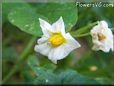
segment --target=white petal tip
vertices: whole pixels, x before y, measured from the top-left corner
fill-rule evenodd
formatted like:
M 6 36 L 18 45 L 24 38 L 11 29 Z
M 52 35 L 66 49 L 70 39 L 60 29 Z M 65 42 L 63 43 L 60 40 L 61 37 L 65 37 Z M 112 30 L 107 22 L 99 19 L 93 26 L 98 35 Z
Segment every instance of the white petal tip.
M 62 18 L 62 16 L 59 17 Z
M 34 50 L 34 51 L 38 52 L 37 45 L 35 45 Z
M 59 19 L 59 20 L 63 21 L 63 17 L 61 15 Z
M 101 21 L 97 24 L 101 24 L 99 25 L 103 26 L 107 28 L 108 26 L 107 22 L 104 20 Z
M 102 50 L 103 52 L 107 53 L 111 50 Z
M 76 42 L 76 48 L 80 48 L 81 46 L 81 45 L 77 40 Z
M 55 64 L 57 64 L 57 60 L 53 60 L 51 61 Z
M 40 18 L 39 19 L 40 22 L 44 20 Z
M 76 44 L 75 49 L 80 48 L 82 46 L 79 44 L 80 43 Z
M 80 46 L 82 45 L 78 44 L 78 48 L 82 47 Z

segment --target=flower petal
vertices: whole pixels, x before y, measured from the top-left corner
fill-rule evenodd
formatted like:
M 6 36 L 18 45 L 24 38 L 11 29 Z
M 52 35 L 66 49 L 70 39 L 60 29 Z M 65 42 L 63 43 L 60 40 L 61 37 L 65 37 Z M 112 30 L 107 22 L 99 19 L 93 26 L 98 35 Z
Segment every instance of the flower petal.
M 99 22 L 98 25 L 103 28 L 105 29 L 108 28 L 108 25 L 106 21 L 103 20 Z
M 66 34 L 67 40 L 67 41 L 64 45 L 64 53 L 66 57 L 71 51 L 72 51 L 77 48 L 81 47 L 81 45 L 68 33 Z
M 53 32 L 57 33 L 55 32 L 62 32 L 60 33 L 65 34 L 65 29 L 64 22 L 62 17 L 60 17 L 56 22 L 52 24 L 52 25 Z
M 66 35 L 67 40 L 66 38 L 67 42 L 58 47 L 53 48 L 50 52 L 48 56 L 50 60 L 56 64 L 58 62 L 56 61 L 64 58 L 73 50 L 80 47 L 81 46 L 68 32 Z
M 65 58 L 67 55 L 63 52 L 65 52 L 64 45 L 60 45 L 62 46 L 56 47 L 52 49 L 51 50 L 49 53 L 48 57 L 53 63 L 57 64 L 57 60 L 59 60 Z
M 47 42 L 48 38 L 49 37 L 43 36 L 41 38 L 37 40 L 37 43 L 40 44 Z
M 65 37 L 67 41 L 66 45 L 67 44 L 72 47 L 70 48 L 74 48 L 73 49 L 81 47 L 81 45 L 69 34 L 71 33 L 67 33 L 65 36 Z
M 42 31 L 45 36 L 49 36 L 51 33 L 51 28 L 52 28 L 50 24 L 44 20 L 40 18 L 39 17 L 40 26 L 42 29 Z
M 96 26 L 95 26 L 91 29 L 90 33 L 93 37 L 96 33 L 96 36 L 99 31 L 99 28 L 97 24 Z
M 35 51 L 40 53 L 46 56 L 48 56 L 48 54 L 51 48 L 48 44 L 49 43 L 42 43 L 44 44 L 36 45 L 35 45 L 34 49 Z
M 113 39 L 109 39 L 103 43 L 101 47 L 100 45 L 100 48 L 101 50 L 105 52 L 109 52 L 111 48 L 112 52 L 113 50 Z M 104 49 L 105 50 L 103 50 L 103 49 Z
M 105 52 L 109 52 L 110 50 L 111 49 L 107 46 L 100 46 L 100 50 L 104 51 Z
M 96 51 L 100 50 L 98 45 L 94 44 L 92 48 L 92 50 Z
M 104 21 L 101 21 L 97 24 L 99 25 L 94 26 L 91 31 L 91 33 L 93 44 L 94 44 L 92 49 L 95 50 L 101 50 L 105 52 L 109 52 L 111 48 L 112 51 L 113 49 L 113 34 L 110 28 L 108 28 L 108 23 L 107 25 L 106 21 L 102 20 Z M 104 40 L 99 40 L 98 34 L 101 33 L 106 37 Z

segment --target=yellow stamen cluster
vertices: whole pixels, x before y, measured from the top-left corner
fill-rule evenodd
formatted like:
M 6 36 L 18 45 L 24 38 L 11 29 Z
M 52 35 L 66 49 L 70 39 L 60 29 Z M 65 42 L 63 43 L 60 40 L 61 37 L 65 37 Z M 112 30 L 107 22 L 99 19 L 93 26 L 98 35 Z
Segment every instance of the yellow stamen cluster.
M 48 41 L 55 47 L 59 46 L 60 45 L 65 42 L 65 38 L 59 33 L 55 33 L 51 36 L 53 37 L 50 37 Z
M 106 37 L 104 34 L 100 33 L 98 33 L 98 39 L 99 41 L 103 41 L 107 38 Z

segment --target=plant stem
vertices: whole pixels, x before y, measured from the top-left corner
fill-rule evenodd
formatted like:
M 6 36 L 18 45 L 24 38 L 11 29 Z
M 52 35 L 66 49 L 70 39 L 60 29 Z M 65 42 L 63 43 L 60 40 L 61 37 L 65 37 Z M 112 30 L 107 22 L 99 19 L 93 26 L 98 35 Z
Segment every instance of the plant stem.
M 99 22 L 93 22 L 95 23 L 91 23 L 86 26 L 82 27 L 79 29 L 75 31 L 71 32 L 71 34 L 81 34 L 85 32 L 88 32 L 89 29 L 87 29 L 97 24 Z
M 90 34 L 90 32 L 82 34 L 75 35 L 77 34 L 71 34 L 72 36 L 77 38 L 82 37 L 89 36 Z
M 70 34 L 74 37 L 82 37 L 90 35 L 90 31 L 88 32 L 89 29 L 87 29 L 97 24 L 99 22 L 93 22 L 95 23 L 91 23 L 86 26 L 83 27 L 75 31 L 70 32 Z
M 112 31 L 114 31 L 114 28 L 112 28 Z
M 27 43 L 29 43 L 26 47 L 22 53 L 19 57 L 18 61 L 17 62 L 12 69 L 3 80 L 2 83 L 4 83 L 8 81 L 12 76 L 19 68 L 20 64 L 21 64 L 27 59 L 27 55 L 28 55 L 32 47 L 34 42 L 36 39 L 36 37 L 34 37 Z

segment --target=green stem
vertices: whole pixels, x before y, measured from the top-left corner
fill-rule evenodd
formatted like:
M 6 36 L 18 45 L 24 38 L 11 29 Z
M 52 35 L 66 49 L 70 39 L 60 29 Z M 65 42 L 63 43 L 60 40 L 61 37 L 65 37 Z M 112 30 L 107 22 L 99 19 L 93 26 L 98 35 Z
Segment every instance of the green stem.
M 99 22 L 93 22 L 95 23 L 88 24 L 88 25 L 81 28 L 75 31 L 70 32 L 70 34 L 74 37 L 82 37 L 90 35 L 90 33 L 89 28 L 97 24 Z M 88 33 L 88 31 L 89 31 L 89 32 Z
M 4 78 L 2 83 L 4 83 L 8 81 L 12 76 L 19 68 L 20 64 L 21 64 L 27 59 L 27 55 L 28 55 L 32 47 L 34 42 L 36 39 L 36 37 L 34 37 L 27 43 L 29 43 L 26 47 L 22 53 L 19 57 L 18 61 L 17 62 L 12 69 L 5 78 Z
M 80 34 L 88 31 L 90 29 L 87 29 L 97 24 L 99 22 L 93 22 L 95 23 L 91 23 L 86 26 L 82 27 L 79 29 L 75 31 L 71 32 L 71 34 Z
M 74 34 L 71 33 L 72 36 L 77 38 L 82 37 L 89 36 L 90 34 L 90 32 L 82 34 L 76 34 L 78 35 Z
M 114 31 L 114 28 L 112 28 L 112 31 Z

